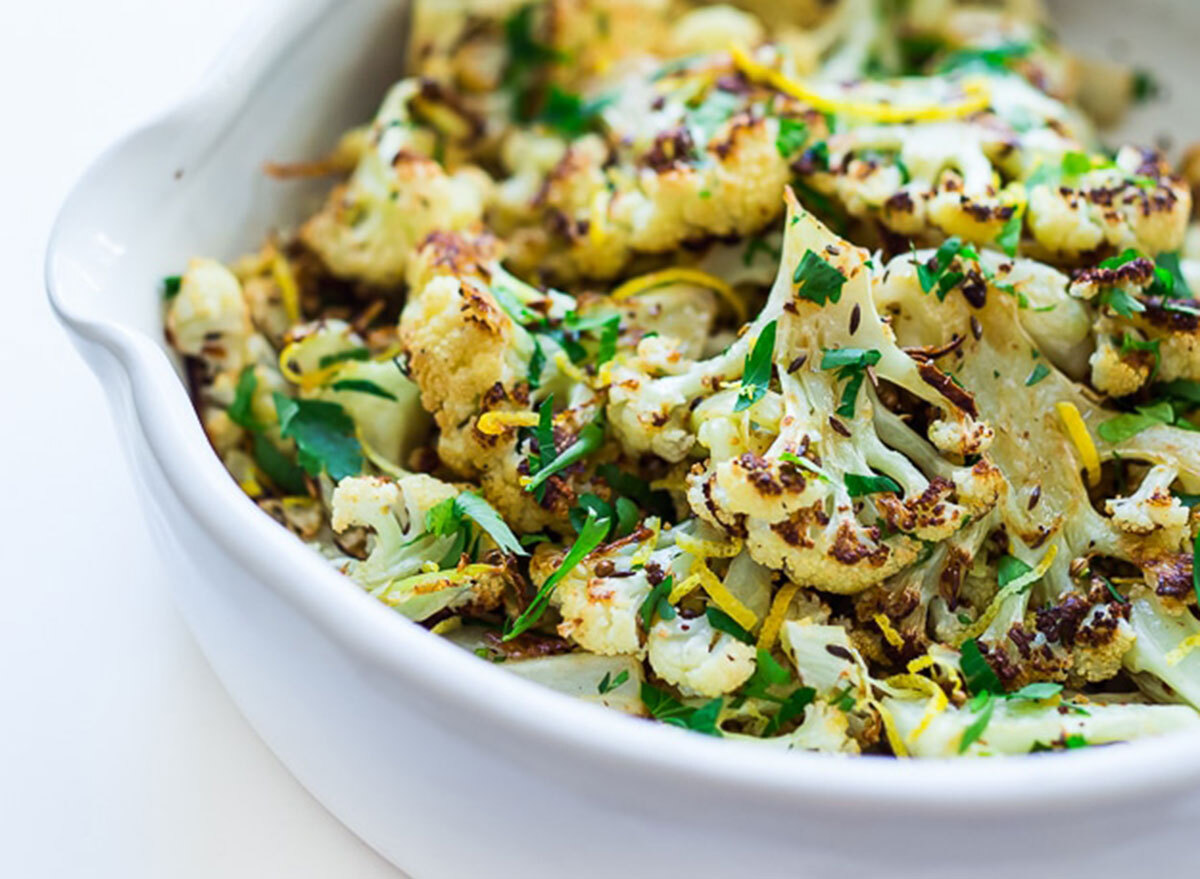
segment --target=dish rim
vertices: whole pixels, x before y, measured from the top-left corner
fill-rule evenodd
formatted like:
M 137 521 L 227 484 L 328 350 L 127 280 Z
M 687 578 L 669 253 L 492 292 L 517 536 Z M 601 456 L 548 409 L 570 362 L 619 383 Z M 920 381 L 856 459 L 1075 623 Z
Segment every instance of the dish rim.
M 120 364 L 133 402 L 122 430 L 140 430 L 155 463 L 192 520 L 251 576 L 301 612 L 342 650 L 495 735 L 501 731 L 539 755 L 579 761 L 581 766 L 622 772 L 684 788 L 703 785 L 710 793 L 789 805 L 818 802 L 825 808 L 885 810 L 900 807 L 922 817 L 957 814 L 968 808 L 978 816 L 1094 809 L 1100 804 L 1184 791 L 1200 783 L 1200 734 L 1186 733 L 1032 758 L 903 760 L 870 756 L 847 758 L 720 741 L 647 722 L 558 693 L 495 668 L 386 608 L 347 580 L 258 509 L 234 484 L 210 447 L 161 340 L 150 337 L 90 304 L 66 269 L 72 262 L 87 263 L 66 242 L 99 179 L 120 156 L 146 149 L 164 129 L 190 131 L 209 147 L 219 141 L 227 124 L 253 101 L 255 89 L 318 19 L 339 9 L 339 0 L 298 0 L 265 5 L 252 13 L 201 81 L 171 108 L 129 132 L 100 154 L 72 187 L 55 220 L 45 252 L 45 282 L 52 309 L 69 334 L 102 347 Z M 150 183 L 129 179 L 128 198 L 144 197 Z M 86 294 L 97 300 L 105 291 L 104 282 Z

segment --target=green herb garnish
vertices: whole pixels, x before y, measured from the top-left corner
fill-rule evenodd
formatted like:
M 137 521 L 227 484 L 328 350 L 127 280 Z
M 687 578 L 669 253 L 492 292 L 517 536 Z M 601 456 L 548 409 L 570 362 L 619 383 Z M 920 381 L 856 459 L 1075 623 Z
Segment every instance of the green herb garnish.
M 747 644 L 754 644 L 754 636 L 730 616 L 718 608 L 710 606 L 706 610 L 706 616 L 711 626 L 715 629 L 726 633 Z
M 807 250 L 793 274 L 793 283 L 798 285 L 797 295 L 823 306 L 828 302 L 837 303 L 841 297 L 846 278 L 838 269 L 811 250 Z
M 334 481 L 360 473 L 362 469 L 362 457 L 360 445 L 353 434 L 355 429 L 354 421 L 339 404 L 323 401 L 293 399 L 276 392 L 273 399 L 281 430 L 281 436 L 296 440 L 299 463 L 310 476 L 317 477 L 324 469 Z
M 371 381 L 363 379 L 344 379 L 335 381 L 329 386 L 336 391 L 356 392 L 364 393 L 393 401 L 399 400 L 394 394 Z
M 903 490 L 901 486 L 888 476 L 872 474 L 867 475 L 847 473 L 844 477 L 844 484 L 851 498 L 865 496 L 877 493 L 891 493 L 902 494 Z
M 590 510 L 588 517 L 576 540 L 572 545 L 560 565 L 545 581 L 530 604 L 512 623 L 511 627 L 502 637 L 502 641 L 508 641 L 518 636 L 535 624 L 547 607 L 550 596 L 561 580 L 565 577 L 588 555 L 602 543 L 609 529 L 609 520 L 596 518 Z
M 772 373 L 777 321 L 771 321 L 763 329 L 745 359 L 742 382 L 734 408 L 735 412 L 744 411 L 761 399 L 767 392 Z
M 881 352 L 875 349 L 841 348 L 825 350 L 820 366 L 821 370 L 838 369 L 837 379 L 847 381 L 839 405 L 835 411 L 837 415 L 848 418 L 854 418 L 858 394 L 865 379 L 867 367 L 877 364 L 881 358 Z
M 675 608 L 669 603 L 668 598 L 670 592 L 673 587 L 673 577 L 669 575 L 651 589 L 639 608 L 639 614 L 645 630 L 649 631 L 654 614 L 657 613 L 662 619 L 671 620 L 675 618 L 676 614 Z
M 1038 363 L 1025 382 L 1025 386 L 1032 386 L 1037 384 L 1050 375 L 1050 369 L 1043 363 Z
M 611 678 L 611 673 L 606 672 L 597 687 L 597 691 L 600 695 L 604 695 L 618 688 L 629 679 L 629 674 L 628 670 L 622 670 L 615 678 Z

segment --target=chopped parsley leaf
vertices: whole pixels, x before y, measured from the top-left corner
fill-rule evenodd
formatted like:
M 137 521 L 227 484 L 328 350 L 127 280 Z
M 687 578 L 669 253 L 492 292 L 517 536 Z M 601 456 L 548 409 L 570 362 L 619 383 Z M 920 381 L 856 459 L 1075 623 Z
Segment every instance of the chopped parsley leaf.
M 841 348 L 841 349 L 825 349 L 820 366 L 824 370 L 838 368 L 837 379 L 847 381 L 839 405 L 834 412 L 841 417 L 854 418 L 858 395 L 866 376 L 866 368 L 877 364 L 881 358 L 881 352 L 875 349 Z
M 735 412 L 744 411 L 759 401 L 767 392 L 772 372 L 777 323 L 774 319 L 764 327 L 745 359 L 742 382 L 734 408 Z
M 669 603 L 668 598 L 670 592 L 673 587 L 673 577 L 669 575 L 653 587 L 641 604 L 638 612 L 643 624 L 643 628 L 648 632 L 656 611 L 661 619 L 670 620 L 675 619 L 676 613 L 675 608 Z
M 165 299 L 169 300 L 175 297 L 181 289 L 182 277 L 178 275 L 165 276 L 162 280 L 162 285 L 163 295 Z
M 877 493 L 893 493 L 900 494 L 904 493 L 901 486 L 888 476 L 872 474 L 866 475 L 847 473 L 844 477 L 844 484 L 851 498 L 865 496 Z
M 371 381 L 363 379 L 343 379 L 334 381 L 330 386 L 334 391 L 356 392 L 368 394 L 393 401 L 399 400 L 394 394 Z
M 521 634 L 537 622 L 547 607 L 550 596 L 560 581 L 570 573 L 581 561 L 601 544 L 609 529 L 609 521 L 605 519 L 596 519 L 593 512 L 589 511 L 588 518 L 575 541 L 558 567 L 550 575 L 543 584 L 528 607 L 513 621 L 510 628 L 502 637 L 502 641 L 509 641 Z
M 717 723 L 724 699 L 717 698 L 698 708 L 694 708 L 684 705 L 668 693 L 643 681 L 640 692 L 642 701 L 652 717 L 662 722 L 699 733 L 715 736 L 721 736 Z
M 1125 441 L 1150 428 L 1162 424 L 1171 425 L 1176 419 L 1174 409 L 1169 402 L 1159 402 L 1145 406 L 1138 406 L 1135 413 L 1124 413 L 1114 418 L 1101 423 L 1097 427 L 1097 433 L 1104 441 L 1115 444 Z
M 1027 386 L 1032 386 L 1037 384 L 1051 374 L 1049 368 L 1043 363 L 1038 363 L 1024 384 Z
M 786 724 L 803 716 L 809 704 L 814 701 L 816 693 L 815 688 L 805 686 L 797 689 L 784 699 L 776 713 L 769 720 L 763 731 L 763 737 L 769 737 L 775 735 Z
M 366 361 L 370 359 L 370 350 L 365 347 L 359 346 L 352 348 L 321 356 L 318 362 L 319 368 L 324 369 L 336 364 L 351 361 Z
M 255 433 L 252 444 L 253 456 L 258 467 L 274 486 L 288 495 L 303 495 L 308 494 L 304 470 L 294 462 L 269 439 L 260 433 Z
M 808 133 L 807 123 L 802 120 L 787 117 L 779 118 L 779 130 L 775 142 L 778 153 L 782 158 L 787 159 L 793 156 L 804 144 L 807 139 Z
M 958 754 L 965 753 L 969 746 L 980 739 L 991 719 L 995 708 L 995 699 L 988 697 L 984 701 L 976 719 L 964 730 L 958 748 Z
M 360 473 L 362 469 L 361 447 L 354 435 L 355 425 L 353 420 L 339 404 L 324 401 L 292 399 L 276 392 L 273 397 L 282 437 L 296 440 L 299 463 L 310 476 L 317 477 L 324 469 L 334 481 Z
M 714 629 L 724 632 L 747 644 L 754 644 L 754 639 L 750 632 L 743 627 L 725 612 L 714 606 L 709 606 L 706 610 L 707 620 Z
M 1000 694 L 1004 692 L 1004 688 L 995 672 L 985 658 L 977 640 L 972 639 L 964 642 L 961 646 L 960 665 L 968 691 L 974 695 L 985 694 Z
M 257 376 L 253 365 L 247 365 L 241 372 L 235 390 L 234 400 L 227 409 L 226 413 L 233 422 L 250 431 L 256 433 L 262 432 L 265 428 L 252 414 L 252 407 L 253 397 L 257 387 Z
M 793 274 L 793 283 L 799 286 L 798 295 L 823 306 L 828 302 L 837 303 L 840 299 L 846 278 L 840 271 L 810 249 L 807 251 Z
M 610 672 L 606 672 L 597 687 L 597 691 L 600 695 L 604 695 L 618 688 L 629 679 L 629 674 L 628 670 L 623 670 L 613 679 Z

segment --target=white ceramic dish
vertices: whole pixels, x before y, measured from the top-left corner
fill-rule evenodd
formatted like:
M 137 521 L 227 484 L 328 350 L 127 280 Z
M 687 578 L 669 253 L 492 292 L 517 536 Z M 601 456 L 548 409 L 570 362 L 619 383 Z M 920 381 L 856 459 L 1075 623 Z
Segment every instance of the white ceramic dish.
M 209 448 L 161 336 L 158 282 L 196 252 L 231 258 L 273 226 L 293 222 L 316 193 L 261 177 L 262 160 L 317 155 L 340 129 L 367 116 L 399 65 L 401 0 L 304 0 L 267 9 L 225 56 L 197 94 L 163 119 L 131 135 L 99 159 L 64 207 L 48 253 L 47 274 L 53 306 L 109 395 L 133 475 L 172 575 L 170 587 L 211 663 L 251 723 L 316 798 L 377 850 L 416 877 L 805 876 L 972 876 L 1114 875 L 1189 858 L 1200 801 L 1200 737 L 1180 737 L 1029 759 L 920 763 L 867 758 L 844 760 L 725 743 L 632 719 L 559 696 L 473 658 L 389 611 L 328 568 L 245 499 Z

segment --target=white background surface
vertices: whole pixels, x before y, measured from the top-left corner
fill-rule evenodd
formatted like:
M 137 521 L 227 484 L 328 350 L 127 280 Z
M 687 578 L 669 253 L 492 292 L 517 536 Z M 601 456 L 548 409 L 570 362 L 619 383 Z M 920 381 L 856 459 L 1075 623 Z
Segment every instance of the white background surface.
M 40 275 L 44 242 L 59 201 L 92 157 L 123 131 L 167 106 L 196 81 L 247 14 L 244 0 L 40 0 L 7 3 L 0 33 L 0 278 L 0 466 L 5 474 L 0 504 L 0 535 L 4 559 L 0 582 L 0 877 L 117 877 L 121 879 L 400 877 L 314 802 L 263 746 L 224 694 L 161 588 L 164 572 L 155 559 L 129 486 L 101 390 L 58 328 L 46 304 Z

